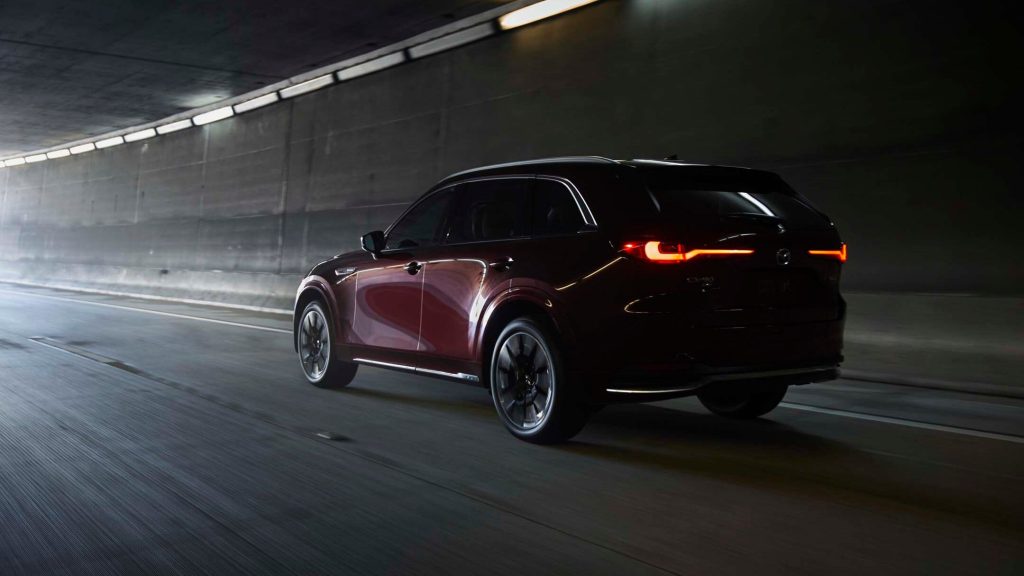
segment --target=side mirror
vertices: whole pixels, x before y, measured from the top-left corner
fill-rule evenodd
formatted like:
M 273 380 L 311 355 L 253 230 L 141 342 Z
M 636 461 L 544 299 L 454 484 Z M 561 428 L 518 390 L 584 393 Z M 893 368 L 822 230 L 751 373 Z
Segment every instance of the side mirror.
M 384 247 L 385 239 L 383 232 L 379 231 L 374 231 L 364 234 L 361 238 L 361 245 L 363 249 L 375 255 L 379 254 Z

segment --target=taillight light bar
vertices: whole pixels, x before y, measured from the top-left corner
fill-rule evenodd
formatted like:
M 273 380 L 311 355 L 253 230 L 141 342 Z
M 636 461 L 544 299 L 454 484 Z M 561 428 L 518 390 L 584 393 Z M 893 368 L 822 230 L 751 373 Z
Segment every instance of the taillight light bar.
M 847 247 L 845 243 L 842 243 L 840 250 L 810 250 L 807 252 L 811 255 L 832 257 L 837 259 L 841 262 L 846 262 L 847 258 Z
M 677 263 L 692 260 L 700 256 L 721 255 L 746 255 L 753 254 L 754 250 L 744 249 L 693 249 L 687 251 L 682 244 L 673 244 L 656 241 L 647 241 L 645 242 L 629 242 L 622 245 L 622 251 L 649 261 L 659 263 Z

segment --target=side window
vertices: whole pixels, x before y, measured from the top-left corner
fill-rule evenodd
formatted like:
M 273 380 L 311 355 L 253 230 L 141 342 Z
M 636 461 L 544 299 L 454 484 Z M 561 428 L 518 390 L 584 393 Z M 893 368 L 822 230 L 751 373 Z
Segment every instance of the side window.
M 528 232 L 529 178 L 511 178 L 479 181 L 460 186 L 459 200 L 452 227 L 448 235 L 448 242 L 453 243 L 500 240 L 526 236 Z
M 455 196 L 452 189 L 444 189 L 433 194 L 418 204 L 409 212 L 390 230 L 385 243 L 385 249 L 405 249 L 430 246 L 437 244 L 440 230 L 443 222 L 447 215 L 449 206 Z
M 543 179 L 536 179 L 532 211 L 532 225 L 533 235 L 537 236 L 575 233 L 581 229 L 584 223 L 578 207 L 569 189 L 564 185 L 555 181 Z

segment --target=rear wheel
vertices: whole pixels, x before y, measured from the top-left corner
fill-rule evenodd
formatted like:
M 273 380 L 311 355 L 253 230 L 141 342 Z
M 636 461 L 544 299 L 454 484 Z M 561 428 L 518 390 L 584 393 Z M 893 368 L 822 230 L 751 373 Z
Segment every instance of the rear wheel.
M 307 380 L 314 385 L 323 388 L 338 388 L 346 386 L 354 379 L 358 366 L 357 364 L 340 360 L 333 351 L 333 331 L 331 327 L 330 318 L 325 306 L 320 301 L 313 301 L 304 309 L 298 328 L 297 341 L 300 364 Z
M 526 317 L 513 320 L 500 334 L 491 355 L 490 385 L 493 402 L 500 418 L 508 430 L 517 438 L 534 443 L 547 444 L 565 441 L 579 432 L 587 421 L 587 411 L 573 382 L 569 380 L 554 338 L 540 319 Z
M 699 400 L 709 411 L 721 416 L 739 419 L 749 419 L 759 417 L 773 410 L 781 401 L 786 393 L 788 386 L 784 384 L 767 384 L 752 382 L 754 383 L 728 383 L 714 384 L 703 389 L 697 394 Z

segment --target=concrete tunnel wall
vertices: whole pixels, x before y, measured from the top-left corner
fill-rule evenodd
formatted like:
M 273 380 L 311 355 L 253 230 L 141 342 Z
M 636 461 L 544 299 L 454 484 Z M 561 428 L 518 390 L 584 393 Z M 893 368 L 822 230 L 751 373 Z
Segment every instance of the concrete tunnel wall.
M 1003 63 L 1023 50 L 1004 3 L 849 2 L 726 0 L 604 2 L 556 19 L 211 124 L 141 142 L 0 171 L 0 279 L 289 308 L 299 276 L 317 261 L 357 247 L 360 234 L 387 226 L 407 204 L 445 174 L 477 165 L 552 155 L 596 154 L 620 158 L 678 155 L 681 159 L 775 169 L 836 220 L 852 253 L 843 279 L 846 290 L 1020 294 L 1024 285 L 1024 267 L 1016 265 L 1019 173 L 1022 80 Z

